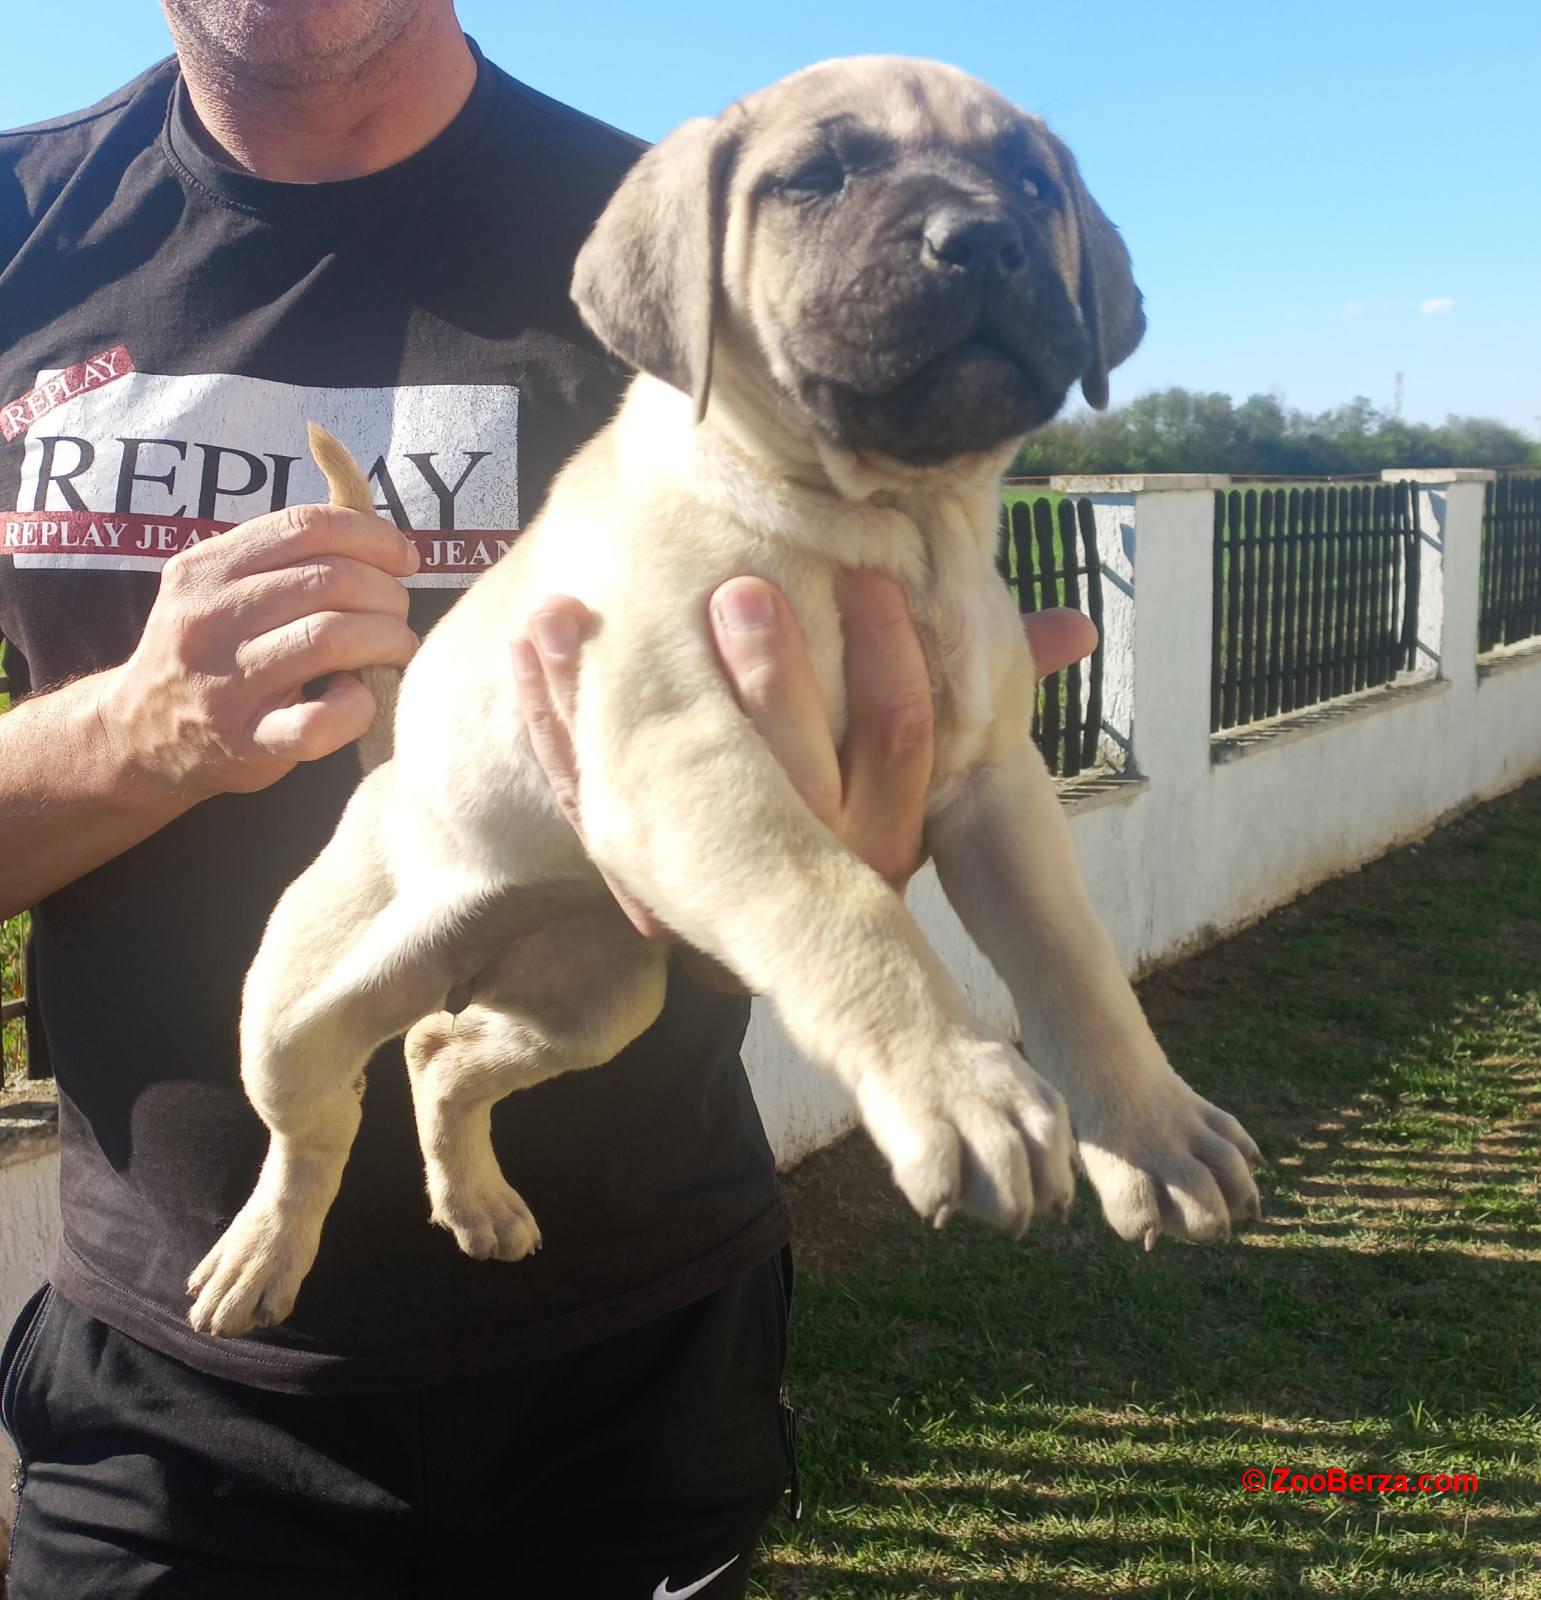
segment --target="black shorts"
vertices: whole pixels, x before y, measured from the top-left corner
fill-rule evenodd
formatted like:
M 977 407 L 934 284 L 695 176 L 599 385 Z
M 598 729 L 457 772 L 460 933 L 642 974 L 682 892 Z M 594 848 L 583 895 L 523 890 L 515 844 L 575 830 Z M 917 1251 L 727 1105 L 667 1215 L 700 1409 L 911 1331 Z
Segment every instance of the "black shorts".
M 782 1388 L 791 1266 L 785 1252 L 713 1295 L 638 1329 L 513 1373 L 383 1396 L 309 1396 L 274 1393 L 206 1376 L 127 1338 L 45 1289 L 25 1309 L 7 1344 L 0 1384 L 0 1414 L 21 1455 L 21 1491 L 12 1543 L 9 1600 L 181 1600 L 442 1600 L 654 1599 L 695 1595 L 716 1600 L 745 1595 L 754 1545 L 790 1478 L 792 1436 Z

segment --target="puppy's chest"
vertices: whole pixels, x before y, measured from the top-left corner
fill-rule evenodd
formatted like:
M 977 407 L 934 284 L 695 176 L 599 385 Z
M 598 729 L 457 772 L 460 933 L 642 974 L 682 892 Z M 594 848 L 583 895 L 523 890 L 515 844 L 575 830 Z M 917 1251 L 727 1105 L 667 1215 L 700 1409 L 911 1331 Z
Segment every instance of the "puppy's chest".
M 917 628 L 930 670 L 934 716 L 934 748 L 933 779 L 927 798 L 928 812 L 937 810 L 952 800 L 965 777 L 985 756 L 1000 709 L 999 696 L 1003 665 L 987 607 L 954 603 L 935 604 L 925 613 L 917 612 Z
M 953 798 L 967 773 L 983 758 L 989 746 L 998 710 L 1004 667 L 1002 643 L 1010 637 L 988 594 L 948 594 L 906 584 L 916 629 L 925 656 L 933 710 L 934 759 L 932 784 L 927 799 L 928 811 L 939 809 Z M 844 742 L 850 720 L 846 651 L 854 646 L 842 626 L 832 583 L 825 583 L 816 599 L 810 594 L 793 600 L 806 636 L 831 728 L 838 744 Z M 902 710 L 900 670 L 897 665 L 889 682 L 883 672 L 858 674 L 873 686 L 869 692 L 884 710 Z

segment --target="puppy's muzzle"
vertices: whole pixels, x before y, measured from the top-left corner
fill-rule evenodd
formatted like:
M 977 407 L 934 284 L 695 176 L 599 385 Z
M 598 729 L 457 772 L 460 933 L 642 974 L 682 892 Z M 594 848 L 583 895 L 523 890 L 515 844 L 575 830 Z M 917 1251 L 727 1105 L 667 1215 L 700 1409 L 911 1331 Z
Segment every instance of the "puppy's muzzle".
M 960 273 L 979 285 L 1003 285 L 1027 267 L 1028 256 L 1020 230 L 1011 220 L 1001 216 L 952 206 L 937 210 L 928 218 L 923 231 L 923 260 L 926 265 L 941 272 Z

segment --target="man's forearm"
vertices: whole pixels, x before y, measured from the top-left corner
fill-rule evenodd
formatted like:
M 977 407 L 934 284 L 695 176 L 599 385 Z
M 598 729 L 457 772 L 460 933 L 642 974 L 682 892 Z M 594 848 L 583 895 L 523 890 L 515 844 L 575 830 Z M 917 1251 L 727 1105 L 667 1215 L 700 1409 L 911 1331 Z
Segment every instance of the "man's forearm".
M 99 705 L 112 680 L 111 670 L 24 700 L 0 716 L 0 917 L 12 916 L 144 839 L 188 808 L 195 798 L 151 780 L 104 725 Z

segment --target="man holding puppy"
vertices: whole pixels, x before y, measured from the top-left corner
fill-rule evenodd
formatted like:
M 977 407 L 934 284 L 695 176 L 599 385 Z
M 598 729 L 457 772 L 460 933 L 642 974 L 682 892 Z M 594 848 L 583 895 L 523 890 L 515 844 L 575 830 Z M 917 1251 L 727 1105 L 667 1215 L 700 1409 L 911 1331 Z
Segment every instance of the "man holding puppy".
M 6 1352 L 0 1404 L 23 1461 L 10 1594 L 36 1596 L 742 1595 L 754 1541 L 788 1474 L 779 1386 L 785 1347 L 787 1217 L 738 1054 L 747 1006 L 687 953 L 676 960 L 663 1018 L 609 1067 L 544 1084 L 498 1110 L 498 1148 L 541 1218 L 548 1249 L 518 1266 L 471 1262 L 428 1223 L 398 1044 L 370 1071 L 368 1110 L 310 1282 L 286 1325 L 244 1341 L 214 1341 L 187 1327 L 184 1280 L 248 1191 L 265 1141 L 239 1083 L 235 1028 L 242 977 L 273 901 L 324 842 L 358 774 L 350 748 L 374 710 L 354 669 L 408 661 L 421 634 L 536 509 L 561 464 L 609 415 L 625 381 L 584 331 L 566 295 L 574 254 L 639 146 L 499 73 L 462 36 L 450 0 L 164 0 L 177 54 L 88 111 L 0 139 L 0 625 L 29 698 L 0 720 L 0 915 L 35 906 L 40 1002 L 60 1084 L 63 1234 L 52 1284 L 22 1315 Z M 740 578 L 716 592 L 711 619 L 725 673 L 811 808 L 895 883 L 915 867 L 930 760 L 930 681 L 900 593 L 884 579 L 853 572 L 846 583 L 852 727 L 837 754 L 786 602 L 763 582 Z M 510 655 L 544 759 L 576 823 L 580 790 L 564 732 L 586 617 L 554 600 Z M 384 520 L 312 506 L 298 443 L 310 417 L 371 452 Z M 1088 647 L 1085 619 L 1047 617 L 1033 640 L 1046 671 Z

